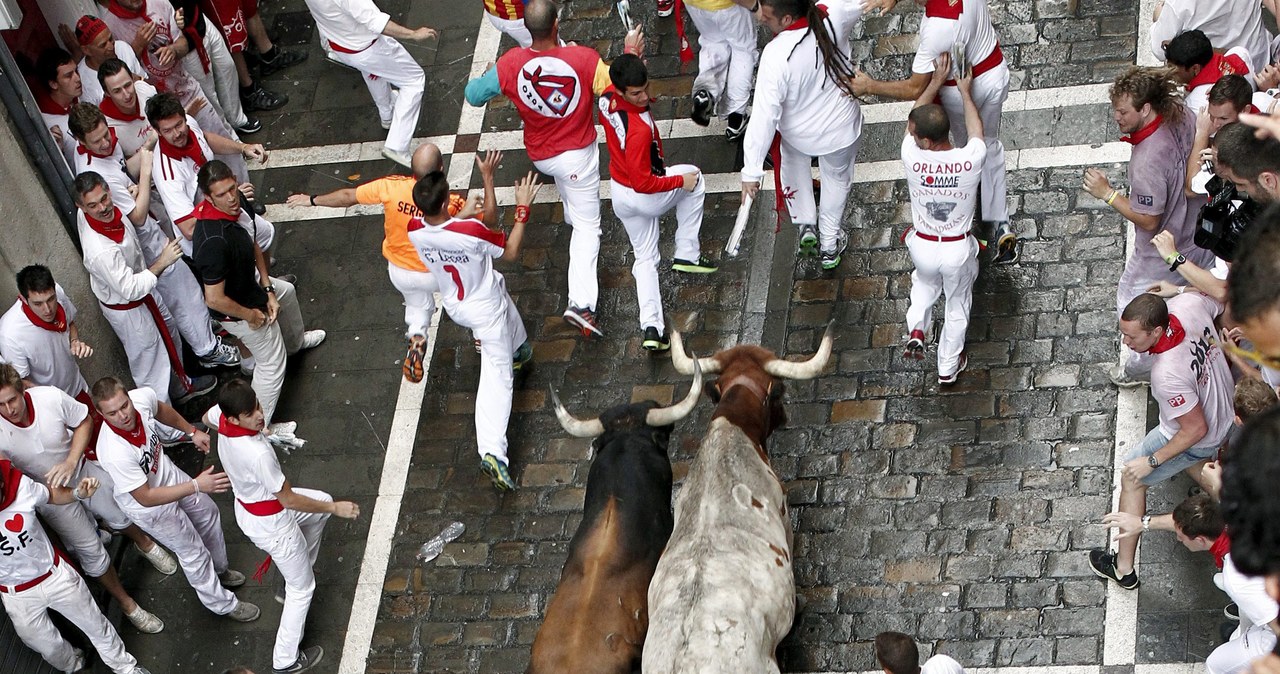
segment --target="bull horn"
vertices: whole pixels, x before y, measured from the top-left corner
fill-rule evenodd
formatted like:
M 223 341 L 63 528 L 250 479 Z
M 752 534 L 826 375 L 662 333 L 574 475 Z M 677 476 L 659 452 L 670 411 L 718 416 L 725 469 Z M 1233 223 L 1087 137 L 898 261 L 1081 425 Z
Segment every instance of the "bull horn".
M 829 323 L 824 333 L 819 349 L 812 357 L 805 361 L 790 361 L 779 359 L 775 359 L 764 364 L 764 371 L 772 376 L 784 379 L 805 380 L 814 378 L 824 369 L 830 358 L 833 347 L 833 334 L 832 324 Z
M 694 378 L 686 398 L 676 405 L 648 410 L 646 417 L 646 425 L 653 427 L 659 427 L 673 424 L 688 415 L 695 407 L 702 390 L 702 373 L 699 361 L 695 357 L 693 361 L 693 372 Z
M 694 374 L 695 370 L 694 363 L 686 354 L 679 331 L 672 329 L 671 334 L 671 355 L 673 365 L 678 372 L 685 375 Z M 715 357 L 705 357 L 697 360 L 703 373 L 714 374 L 721 372 L 721 365 Z
M 575 437 L 596 437 L 604 433 L 604 427 L 598 417 L 587 421 L 580 420 L 572 416 L 564 407 L 559 399 L 554 387 L 549 387 L 557 419 L 565 431 Z

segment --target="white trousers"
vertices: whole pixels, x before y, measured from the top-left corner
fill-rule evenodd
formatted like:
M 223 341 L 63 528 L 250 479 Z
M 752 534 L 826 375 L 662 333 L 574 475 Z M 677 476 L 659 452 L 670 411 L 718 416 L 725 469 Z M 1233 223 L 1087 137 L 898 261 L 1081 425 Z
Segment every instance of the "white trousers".
M 989 222 L 1008 221 L 1007 189 L 1004 146 L 999 138 L 1000 125 L 1003 103 L 1007 99 L 1009 87 L 1009 72 L 1007 64 L 1003 63 L 975 78 L 972 87 L 972 95 L 982 121 L 985 142 L 987 147 L 986 161 L 981 176 L 981 218 Z M 940 92 L 941 101 L 949 119 L 955 147 L 961 147 L 969 141 L 964 119 L 963 104 L 957 88 L 944 86 Z
M 533 162 L 534 166 L 539 172 L 552 177 L 563 202 L 566 222 L 573 228 L 570 244 L 568 278 L 568 301 L 575 306 L 595 310 L 598 299 L 598 286 L 597 267 L 601 236 L 599 150 L 593 143 L 583 148 L 566 151 L 550 158 Z
M 404 315 L 407 326 L 406 336 L 411 337 L 417 335 L 425 337 L 435 306 L 434 293 L 439 291 L 438 282 L 433 274 L 405 269 L 388 262 L 388 275 L 392 285 L 403 295 L 405 311 Z
M 294 285 L 271 276 L 271 282 L 275 289 L 279 308 L 276 321 L 253 330 L 246 321 L 222 321 L 221 325 L 232 335 L 240 339 L 243 345 L 248 348 L 255 361 L 252 383 L 252 387 L 262 407 L 266 423 L 270 424 L 282 390 L 288 357 L 301 349 L 305 327 L 300 311 Z
M 406 154 L 410 153 L 410 143 L 419 118 L 422 99 L 426 81 L 424 71 L 402 45 L 394 39 L 383 34 L 368 48 L 354 54 L 332 50 L 334 59 L 361 72 L 383 122 L 391 122 L 385 145 L 390 150 Z M 393 103 L 392 86 L 400 90 Z
M 835 248 L 843 217 L 846 199 L 854 177 L 854 162 L 861 140 L 860 136 L 853 144 L 818 157 L 821 186 L 821 205 L 815 205 L 810 156 L 792 147 L 783 136 L 780 148 L 782 166 L 780 175 L 788 210 L 794 224 L 818 224 L 822 249 L 831 250 Z
M 205 72 L 200 62 L 198 53 L 193 50 L 184 58 L 182 65 L 199 83 L 203 92 L 217 112 L 221 116 L 234 127 L 243 125 L 248 121 L 239 94 L 239 83 L 237 70 L 220 28 L 205 15 L 204 20 L 206 29 L 203 45 L 210 60 L 210 72 Z
M 1270 653 L 1277 640 L 1276 636 L 1267 625 L 1254 625 L 1243 631 L 1239 628 L 1228 642 L 1217 647 L 1206 659 L 1206 671 L 1210 674 L 1238 674 L 1249 671 L 1249 665 L 1256 659 Z
M 908 330 L 923 330 L 927 335 L 931 320 L 931 313 L 939 294 L 945 294 L 945 319 L 941 338 L 938 345 L 938 371 L 941 376 L 950 376 L 958 370 L 960 355 L 963 351 L 972 302 L 972 288 L 978 274 L 979 266 L 977 259 L 978 243 L 972 235 L 962 241 L 944 242 L 927 241 L 911 233 L 905 239 L 914 267 L 909 305 L 906 318 Z
M 99 609 L 82 578 L 64 561 L 53 568 L 52 574 L 38 585 L 22 592 L 0 594 L 0 599 L 13 624 L 15 631 L 26 645 L 38 653 L 56 670 L 72 672 L 75 662 L 74 648 L 66 641 L 52 622 L 48 614 L 49 610 L 56 611 L 82 631 L 96 649 L 104 664 L 117 674 L 131 674 L 137 666 L 137 660 L 127 652 L 119 634 Z
M 122 504 L 122 508 L 145 532 L 175 555 L 188 581 L 203 605 L 215 614 L 226 615 L 235 609 L 239 601 L 233 593 L 220 584 L 218 575 L 229 568 L 224 538 L 217 506 L 206 493 L 194 493 L 175 502 L 153 507 L 132 507 Z
M 130 371 L 136 385 L 148 387 L 155 391 L 161 402 L 170 403 L 171 386 L 175 390 L 183 390 L 183 382 L 177 382 L 170 362 L 170 358 L 160 329 L 168 330 L 179 355 L 181 354 L 181 337 L 174 320 L 162 297 L 153 292 L 165 325 L 161 327 L 157 325 L 150 310 L 144 305 L 124 310 L 111 309 L 103 306 L 102 313 L 117 335 L 123 346 L 129 363 Z
M 503 309 L 474 316 L 467 312 L 465 303 L 449 312 L 450 320 L 470 329 L 474 339 L 480 340 L 481 356 L 481 369 L 476 397 L 475 414 L 478 453 L 482 458 L 487 454 L 493 454 L 505 463 L 507 459 L 507 429 L 511 411 L 514 375 L 513 370 L 513 353 L 528 339 L 525 327 L 517 309 L 506 290 L 503 279 Z
M 97 535 L 97 528 L 95 520 L 83 503 L 75 501 L 61 505 L 47 503 L 36 507 L 41 518 L 56 532 L 70 554 L 77 563 L 85 575 L 96 578 L 105 574 L 110 566 L 110 559 L 106 550 Z
M 297 660 L 306 620 L 316 585 L 313 567 L 316 560 L 324 528 L 330 516 L 326 513 L 306 513 L 286 509 L 283 514 L 288 517 L 288 521 L 267 536 L 242 524 L 242 530 L 255 545 L 269 555 L 283 577 L 286 585 L 285 601 L 273 651 L 273 669 L 286 669 Z M 332 496 L 319 490 L 295 488 L 294 492 L 319 501 L 332 502 Z M 251 518 L 256 517 L 237 508 L 237 518 Z
M 750 99 L 754 71 L 758 56 L 756 24 L 750 11 L 736 4 L 724 9 L 708 11 L 685 4 L 685 8 L 698 30 L 699 72 L 693 84 L 693 90 L 705 89 L 721 104 L 717 105 L 721 117 L 733 113 L 745 113 Z
M 613 180 L 611 186 L 614 213 L 621 221 L 631 240 L 635 258 L 632 269 L 635 278 L 641 329 L 654 326 L 661 334 L 666 331 L 658 276 L 659 248 L 659 217 L 674 207 L 676 211 L 675 258 L 696 261 L 700 255 L 699 231 L 702 223 L 705 194 L 705 181 L 700 177 L 693 193 L 680 189 L 651 194 L 639 193 Z M 698 171 L 693 165 L 678 165 L 667 168 L 666 175 L 677 175 Z
M 523 19 L 503 19 L 486 12 L 486 15 L 491 24 L 501 32 L 509 36 L 522 47 L 530 47 L 532 44 L 532 36 L 526 27 Z
M 93 477 L 99 480 L 101 486 L 87 502 L 89 511 L 104 522 L 106 526 L 116 531 L 122 531 L 134 523 L 120 508 L 114 498 L 114 483 L 110 476 L 96 461 L 82 460 L 78 477 Z

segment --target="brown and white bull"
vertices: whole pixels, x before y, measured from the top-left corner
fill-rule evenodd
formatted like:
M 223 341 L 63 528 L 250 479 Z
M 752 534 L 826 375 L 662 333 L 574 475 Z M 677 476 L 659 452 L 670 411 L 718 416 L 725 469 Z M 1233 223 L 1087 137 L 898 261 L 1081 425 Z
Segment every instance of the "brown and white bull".
M 781 379 L 811 379 L 821 372 L 832 354 L 832 336 L 829 328 L 817 353 L 805 362 L 784 361 L 760 346 L 739 346 L 699 360 L 703 372 L 721 374 L 706 390 L 718 406 L 675 504 L 675 526 L 649 587 L 650 630 L 642 653 L 644 674 L 751 674 L 778 673 L 775 649 L 790 629 L 795 615 L 795 586 L 790 554 L 792 534 L 784 490 L 768 459 L 765 444 L 772 431 L 786 423 Z M 678 333 L 672 332 L 672 358 L 677 371 L 691 372 L 697 362 L 686 357 Z
M 694 367 L 694 379 L 687 397 L 679 404 L 664 408 L 651 401 L 618 406 L 589 421 L 574 419 L 551 390 L 557 416 L 565 431 L 577 437 L 594 437 L 595 456 L 587 480 L 583 518 L 570 544 L 569 554 L 558 587 L 547 608 L 545 618 L 533 644 L 529 674 L 627 674 L 638 670 L 648 625 L 647 590 L 656 565 L 672 531 L 672 471 L 667 451 L 673 424 L 692 412 L 702 390 L 701 371 Z

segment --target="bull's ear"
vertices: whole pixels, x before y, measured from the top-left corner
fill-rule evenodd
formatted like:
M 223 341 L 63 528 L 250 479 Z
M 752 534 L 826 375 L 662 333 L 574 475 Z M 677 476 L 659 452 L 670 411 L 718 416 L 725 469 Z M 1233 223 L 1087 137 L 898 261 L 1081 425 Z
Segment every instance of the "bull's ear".
M 718 381 L 708 381 L 704 383 L 704 393 L 714 404 L 718 404 L 720 401 L 720 391 L 718 385 Z

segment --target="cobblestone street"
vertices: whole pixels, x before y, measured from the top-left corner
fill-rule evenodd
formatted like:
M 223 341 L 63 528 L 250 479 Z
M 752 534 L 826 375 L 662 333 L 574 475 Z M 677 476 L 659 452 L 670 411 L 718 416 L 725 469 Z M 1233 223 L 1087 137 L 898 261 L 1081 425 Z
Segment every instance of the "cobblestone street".
M 820 379 L 787 383 L 788 427 L 774 434 L 768 450 L 790 500 L 799 608 L 794 628 L 779 652 L 786 672 L 854 672 L 875 669 L 870 640 L 881 630 L 900 630 L 971 668 L 1022 667 L 1063 674 L 1189 671 L 1214 645 L 1223 597 L 1209 582 L 1208 562 L 1188 555 L 1172 537 L 1150 536 L 1142 552 L 1142 589 L 1116 598 L 1088 567 L 1086 551 L 1108 542 L 1099 520 L 1112 507 L 1114 453 L 1138 438 L 1118 432 L 1128 414 L 1143 424 L 1146 397 L 1118 395 L 1104 368 L 1116 360 L 1115 287 L 1126 252 L 1125 220 L 1080 189 L 1081 171 L 1092 164 L 1121 179 L 1128 151 L 1116 138 L 1104 85 L 1148 50 L 1136 40 L 1149 7 L 1130 0 L 990 0 L 1014 81 L 1001 132 L 1009 155 L 1010 212 L 1026 247 L 1017 266 L 983 267 L 975 291 L 968 369 L 950 390 L 938 390 L 933 349 L 921 363 L 900 358 L 912 264 L 899 240 L 911 217 L 897 155 L 908 105 L 870 101 L 845 227 L 853 233 L 848 254 L 834 273 L 795 258 L 794 228 L 774 232 L 773 193 L 762 193 L 740 255 L 704 278 L 669 271 L 674 218 L 664 218 L 661 276 L 668 319 L 698 355 L 753 341 L 788 356 L 811 353 L 828 322 L 835 327 L 835 357 Z M 305 45 L 311 59 L 266 81 L 293 98 L 254 138 L 275 154 L 253 176 L 281 233 L 276 271 L 295 273 L 307 323 L 330 331 L 327 344 L 293 362 L 278 418 L 297 420 L 307 446 L 281 459 L 291 481 L 360 502 L 361 520 L 329 522 L 317 567 L 318 587 L 305 643 L 325 646 L 324 673 L 522 672 L 581 514 L 590 442 L 567 437 L 552 414 L 549 387 L 579 416 L 641 398 L 667 404 L 688 390 L 668 359 L 640 348 L 630 243 L 607 204 L 600 261 L 602 342 L 581 342 L 562 320 L 569 234 L 553 189 L 543 188 L 517 264 L 500 264 L 535 347 L 532 371 L 518 379 L 509 434 L 515 493 L 498 494 L 478 469 L 472 417 L 480 362 L 468 332 L 441 318 L 425 386 L 401 384 L 402 310 L 379 254 L 381 213 L 283 206 L 289 193 L 324 193 L 384 175 L 396 167 L 376 155 L 383 134 L 359 75 L 325 60 L 302 0 L 263 0 L 264 12 L 284 46 Z M 505 149 L 497 185 L 508 187 L 529 169 L 513 107 L 499 97 L 484 112 L 466 111 L 461 92 L 469 76 L 498 55 L 479 3 L 379 0 L 398 23 L 441 28 L 440 40 L 409 46 L 428 74 L 419 135 L 440 142 L 456 190 L 480 187 L 472 167 L 476 151 Z M 163 580 L 132 555 L 123 575 L 168 623 L 160 636 L 121 628 L 131 650 L 154 671 L 215 672 L 242 663 L 266 672 L 279 614 L 270 578 L 239 593 L 265 610 L 259 622 L 235 625 L 203 611 L 181 576 Z M 687 122 L 692 65 L 681 73 L 673 19 L 658 19 L 650 1 L 631 7 L 648 34 L 648 59 L 668 163 L 695 162 L 709 177 L 703 251 L 720 256 L 739 204 L 737 147 Z M 885 17 L 868 18 L 854 31 L 854 59 L 875 78 L 902 78 L 909 68 L 920 11 L 907 1 Z M 576 0 L 565 4 L 561 37 L 598 47 L 607 60 L 621 53 L 621 26 L 606 0 Z M 687 471 L 712 412 L 705 399 L 677 428 L 670 448 L 677 484 Z M 220 499 L 233 567 L 249 573 L 262 556 L 236 529 L 228 497 Z M 455 519 L 467 532 L 432 563 L 416 562 L 418 547 Z M 1152 491 L 1154 508 L 1171 508 L 1189 484 L 1176 480 Z

